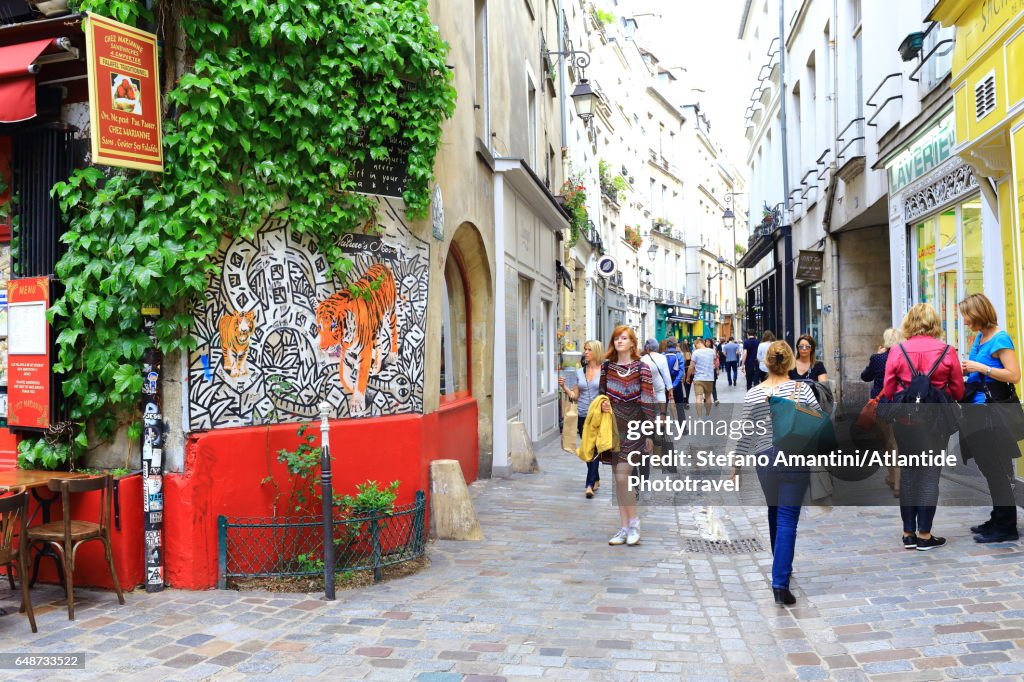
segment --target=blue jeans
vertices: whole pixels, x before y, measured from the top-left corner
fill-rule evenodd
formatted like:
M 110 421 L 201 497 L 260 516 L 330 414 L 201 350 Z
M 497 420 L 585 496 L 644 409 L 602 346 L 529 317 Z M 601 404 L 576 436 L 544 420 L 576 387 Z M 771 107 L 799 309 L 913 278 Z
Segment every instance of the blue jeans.
M 797 530 L 803 497 L 809 485 L 810 476 L 808 471 L 797 471 L 757 467 L 757 474 L 768 505 L 768 515 L 770 538 L 773 554 L 772 577 L 772 588 L 777 589 L 788 589 L 792 570 Z
M 738 378 L 738 361 L 726 361 L 725 366 L 726 374 L 729 385 L 734 386 L 737 384 Z
M 587 468 L 586 487 L 592 488 L 595 483 L 600 480 L 599 472 L 600 462 L 598 457 L 586 463 Z M 578 424 L 578 436 L 582 439 L 582 432 L 586 419 L 586 415 L 579 415 L 577 422 Z

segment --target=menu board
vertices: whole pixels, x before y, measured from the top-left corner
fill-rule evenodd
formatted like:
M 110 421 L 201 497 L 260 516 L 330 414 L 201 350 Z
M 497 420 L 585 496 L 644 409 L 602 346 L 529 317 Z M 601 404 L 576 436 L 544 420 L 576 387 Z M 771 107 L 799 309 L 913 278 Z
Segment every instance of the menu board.
M 10 280 L 7 286 L 8 310 L 8 425 L 45 430 L 50 426 L 50 384 L 49 329 L 45 314 L 49 304 L 49 279 L 45 277 Z

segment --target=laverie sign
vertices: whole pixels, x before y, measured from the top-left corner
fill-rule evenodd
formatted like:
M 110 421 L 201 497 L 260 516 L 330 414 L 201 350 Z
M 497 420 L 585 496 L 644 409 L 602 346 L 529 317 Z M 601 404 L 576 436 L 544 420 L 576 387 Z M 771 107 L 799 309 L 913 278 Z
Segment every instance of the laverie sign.
M 953 113 L 949 112 L 935 125 L 905 149 L 886 166 L 890 193 L 896 193 L 949 158 L 955 143 L 955 131 Z

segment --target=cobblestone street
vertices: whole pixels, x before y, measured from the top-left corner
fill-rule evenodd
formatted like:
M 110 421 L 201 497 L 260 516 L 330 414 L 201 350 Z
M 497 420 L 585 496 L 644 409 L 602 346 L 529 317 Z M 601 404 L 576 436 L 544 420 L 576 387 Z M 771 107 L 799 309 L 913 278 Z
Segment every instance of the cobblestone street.
M 721 532 L 730 540 L 759 540 L 762 551 L 711 555 L 699 541 L 709 522 L 702 510 L 684 506 L 641 508 L 643 539 L 638 547 L 607 546 L 618 519 L 605 487 L 593 501 L 583 498 L 583 464 L 551 444 L 538 454 L 542 473 L 479 482 L 471 488 L 486 539 L 480 543 L 435 542 L 429 547 L 431 566 L 420 574 L 359 591 L 339 591 L 335 604 L 318 596 L 226 591 L 131 593 L 121 608 L 110 593 L 81 590 L 76 622 L 69 623 L 54 586 L 35 589 L 40 634 L 32 635 L 8 587 L 0 587 L 0 605 L 10 614 L 0 619 L 4 652 L 87 652 L 85 672 L 23 671 L 17 679 L 244 679 L 293 680 L 314 678 L 447 681 L 498 679 L 673 680 L 861 680 L 1020 679 L 1024 672 L 1024 555 L 1017 544 L 980 546 L 972 542 L 967 527 L 985 516 L 981 508 L 940 509 L 935 529 L 949 538 L 949 546 L 935 552 L 904 552 L 899 543 L 899 517 L 896 508 L 805 508 L 797 548 L 794 582 L 799 607 L 786 611 L 773 605 L 769 585 L 770 558 L 763 507 L 717 509 Z

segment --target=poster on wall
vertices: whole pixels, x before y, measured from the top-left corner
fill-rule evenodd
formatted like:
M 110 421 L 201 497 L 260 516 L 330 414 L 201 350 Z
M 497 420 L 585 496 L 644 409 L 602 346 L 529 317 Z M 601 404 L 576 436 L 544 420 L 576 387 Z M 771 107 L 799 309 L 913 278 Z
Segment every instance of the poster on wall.
M 50 427 L 50 380 L 49 329 L 45 314 L 49 304 L 49 279 L 45 277 L 10 280 L 7 286 L 8 310 L 8 372 L 8 425 L 35 429 L 45 429 Z
M 162 533 L 162 518 L 164 506 L 163 487 L 163 451 L 165 428 L 162 413 L 162 399 L 161 382 L 162 356 L 156 345 L 154 326 L 159 318 L 160 308 L 144 308 L 142 312 L 144 329 L 149 336 L 152 345 L 143 354 L 141 370 L 143 381 L 140 399 L 143 424 L 141 468 L 143 483 L 143 507 L 145 539 L 145 561 L 146 569 L 145 588 L 147 592 L 158 592 L 164 589 Z
M 190 431 L 308 420 L 317 418 L 321 401 L 332 404 L 334 418 L 371 417 L 422 412 L 430 245 L 412 234 L 403 219 L 404 212 L 386 199 L 380 199 L 375 223 L 357 233 L 343 236 L 342 248 L 353 263 L 346 283 L 327 275 L 327 260 L 319 251 L 316 237 L 292 231 L 286 222 L 271 216 L 252 238 L 239 237 L 224 243 L 215 258 L 218 274 L 210 279 L 201 307 L 195 313 L 198 348 L 192 353 L 189 370 L 189 403 Z
M 157 39 L 155 35 L 89 12 L 84 24 L 87 48 L 87 62 L 93 163 L 161 172 L 163 168 L 159 74 L 157 54 Z

